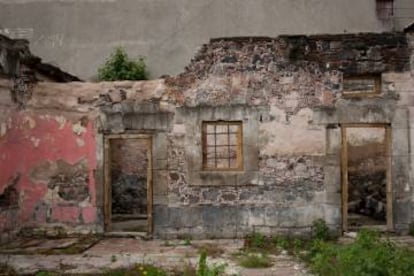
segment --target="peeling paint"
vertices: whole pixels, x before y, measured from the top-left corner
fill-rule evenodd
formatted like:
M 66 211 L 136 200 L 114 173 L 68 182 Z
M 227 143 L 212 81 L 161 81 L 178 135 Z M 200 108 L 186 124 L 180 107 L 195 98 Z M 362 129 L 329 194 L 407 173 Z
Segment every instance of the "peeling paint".
M 309 122 L 312 118 L 313 113 L 311 109 L 307 108 L 301 109 L 297 114 L 292 116 L 287 120 L 284 111 L 272 106 L 270 114 L 274 119 L 270 121 L 262 123 L 260 127 L 260 142 L 262 146 L 260 150 L 260 154 L 289 154 L 293 153 L 300 154 L 304 154 L 321 155 L 325 153 L 325 128 L 318 126 L 309 127 Z
M 45 185 L 48 181 L 57 171 L 58 170 L 56 162 L 53 162 L 46 160 L 40 162 L 34 166 L 30 168 L 30 170 L 28 174 L 29 179 L 33 182 L 36 183 L 45 183 Z
M 83 147 L 85 144 L 85 143 L 83 139 L 77 137 L 76 140 L 77 144 L 79 147 Z
M 24 124 L 26 128 L 32 129 L 36 127 L 36 123 L 34 119 L 32 117 L 28 116 L 25 116 L 23 120 L 23 124 Z
M 40 140 L 40 139 L 35 137 L 31 137 L 30 139 L 33 144 L 33 146 L 37 148 L 38 146 L 39 148 Z
M 82 126 L 82 123 L 80 122 L 77 123 L 72 125 L 72 130 L 75 134 L 80 135 L 85 132 L 86 132 L 86 128 Z
M 184 134 L 186 132 L 186 128 L 184 124 L 174 124 L 173 128 L 173 132 L 179 134 Z
M 54 117 L 56 121 L 57 123 L 58 121 L 59 127 L 60 131 L 61 130 L 65 127 L 66 121 L 65 117 L 61 116 L 58 116 Z
M 11 129 L 12 128 L 12 124 L 13 124 L 12 118 L 9 118 L 7 122 L 8 129 Z
M 55 202 L 60 201 L 60 198 L 58 194 L 59 187 L 56 186 L 52 188 L 48 188 L 45 195 L 42 198 L 42 200 L 46 203 L 51 203 Z
M 7 125 L 5 123 L 1 123 L 0 126 L 0 137 L 5 136 L 5 135 L 7 132 Z
M 78 136 L 67 122 L 74 119 L 62 115 L 56 116 L 33 112 L 29 116 L 24 112 L 16 111 L 0 127 L 7 130 L 4 136 L 7 141 L 14 141 L 10 143 L 0 143 L 0 191 L 5 188 L 4 184 L 12 177 L 18 168 L 21 173 L 21 177 L 17 189 L 18 193 L 19 209 L 12 215 L 12 211 L 0 212 L 0 221 L 7 220 L 6 224 L 0 223 L 0 233 L 7 225 L 8 229 L 14 225 L 33 225 L 54 222 L 78 223 L 82 212 L 82 208 L 96 206 L 96 198 L 95 181 L 93 171 L 96 166 L 96 151 L 95 147 L 96 139 L 92 131 L 93 127 L 89 122 L 77 129 L 82 136 Z M 82 160 L 82 177 L 87 196 L 82 195 L 79 202 L 75 200 L 77 193 L 71 194 L 72 185 L 56 185 L 49 189 L 48 185 L 52 177 L 58 177 L 59 165 L 59 160 L 63 160 L 68 164 L 77 164 Z M 92 211 L 86 211 L 86 221 L 96 221 L 97 212 Z M 59 201 L 60 204 L 72 205 L 68 209 L 57 207 L 57 212 L 51 212 Z M 73 173 L 69 172 L 63 180 L 76 181 L 76 176 L 72 177 Z M 61 199 L 62 194 L 71 201 Z M 71 214 L 65 214 L 67 210 Z M 14 221 L 9 221 L 12 217 Z
M 18 168 L 23 173 L 18 186 L 20 208 L 18 214 L 11 217 L 19 224 L 56 223 L 79 227 L 94 223 L 102 225 L 104 134 L 150 133 L 153 138 L 154 227 L 159 232 L 176 233 L 180 231 L 194 232 L 196 224 L 199 232 L 216 233 L 219 238 L 235 226 L 237 231 L 250 231 L 260 227 L 271 227 L 272 231 L 285 227 L 309 228 L 312 220 L 321 217 L 335 227 L 340 225 L 340 169 L 341 124 L 354 123 L 389 123 L 401 126 L 408 122 L 402 110 L 396 111 L 394 106 L 407 103 L 389 91 L 408 91 L 412 84 L 403 90 L 383 80 L 382 94 L 370 99 L 345 99 L 342 95 L 342 73 L 367 73 L 400 72 L 405 69 L 406 47 L 403 34 L 364 34 L 364 36 L 345 35 L 329 37 L 299 37 L 253 40 L 216 40 L 205 46 L 181 75 L 161 81 L 114 83 L 72 83 L 64 84 L 38 83 L 35 88 L 31 104 L 26 110 L 10 111 L 9 125 L 4 132 L 0 150 L 3 154 L 0 166 L 0 187 Z M 202 121 L 240 121 L 243 125 L 242 147 L 243 171 L 203 171 Z M 411 190 L 405 167 L 410 162 L 400 157 L 407 154 L 409 145 L 399 130 L 393 148 L 399 155 L 392 155 L 400 185 L 394 186 L 398 192 Z M 358 46 L 362 43 L 374 48 L 384 49 L 381 61 Z M 326 39 L 344 46 L 323 50 Z M 407 210 L 407 218 L 413 211 L 396 201 L 397 210 Z M 135 169 L 136 162 L 127 162 L 123 169 Z M 397 225 L 410 223 L 398 215 Z M 7 221 L 0 212 L 0 222 Z M 241 218 L 242 222 L 234 222 L 234 218 Z M 122 154 L 123 161 L 129 154 Z M 355 46 L 355 51 L 348 50 Z

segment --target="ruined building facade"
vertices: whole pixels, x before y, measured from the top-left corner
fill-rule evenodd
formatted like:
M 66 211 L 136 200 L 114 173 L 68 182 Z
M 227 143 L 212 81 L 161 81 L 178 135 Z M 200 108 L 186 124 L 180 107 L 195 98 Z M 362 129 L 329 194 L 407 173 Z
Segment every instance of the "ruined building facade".
M 264 36 L 275 37 L 281 34 L 327 34 L 400 31 L 414 20 L 414 0 L 314 0 L 310 1 L 298 0 L 280 1 L 258 0 L 217 1 L 205 0 L 64 0 L 57 1 L 43 0 L 0 0 L 0 34 L 15 38 L 23 38 L 29 40 L 34 53 L 44 58 L 48 63 L 57 64 L 62 68 L 85 80 L 96 78 L 97 69 L 113 51 L 115 47 L 123 46 L 132 57 L 145 56 L 151 78 L 157 78 L 165 74 L 174 75 L 180 73 L 199 47 L 211 38 L 235 36 Z
M 63 230 L 68 233 L 82 233 L 110 231 L 145 232 L 157 237 L 174 237 L 188 235 L 198 238 L 240 237 L 255 231 L 267 234 L 285 233 L 298 234 L 309 233 L 313 220 L 322 219 L 334 230 L 351 230 L 367 224 L 404 234 L 414 220 L 414 186 L 411 150 L 414 140 L 412 133 L 414 98 L 413 52 L 414 34 L 407 28 L 407 32 L 358 34 L 214 39 L 203 46 L 181 75 L 165 79 L 135 82 L 130 81 L 93 83 L 71 82 L 35 82 L 30 85 L 24 101 L 16 102 L 15 95 L 20 91 L 11 78 L 2 78 L 0 85 L 0 229 L 4 238 L 13 233 L 30 229 Z

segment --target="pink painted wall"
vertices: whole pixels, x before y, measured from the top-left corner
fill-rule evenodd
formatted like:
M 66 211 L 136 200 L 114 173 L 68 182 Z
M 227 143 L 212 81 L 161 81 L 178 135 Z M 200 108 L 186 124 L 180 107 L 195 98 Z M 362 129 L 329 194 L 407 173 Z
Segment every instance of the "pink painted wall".
M 4 209 L 0 211 L 0 232 L 11 230 L 16 227 L 28 225 L 42 225 L 46 223 L 62 223 L 69 225 L 96 224 L 97 220 L 95 180 L 93 172 L 96 167 L 96 143 L 93 122 L 86 120 L 78 120 L 68 119 L 60 115 L 47 115 L 24 111 L 22 112 L 14 112 L 9 119 L 6 133 L 0 137 L 0 195 L 4 193 L 12 178 L 20 174 L 19 180 L 16 186 L 18 193 L 18 208 Z M 88 187 L 89 197 L 81 202 L 74 200 L 65 200 L 59 197 L 56 191 L 48 188 L 48 180 L 53 174 L 54 168 L 58 159 L 72 165 L 84 160 L 88 176 Z M 33 175 L 34 170 L 40 171 L 39 164 L 50 164 L 49 172 L 44 172 L 43 178 L 37 179 Z

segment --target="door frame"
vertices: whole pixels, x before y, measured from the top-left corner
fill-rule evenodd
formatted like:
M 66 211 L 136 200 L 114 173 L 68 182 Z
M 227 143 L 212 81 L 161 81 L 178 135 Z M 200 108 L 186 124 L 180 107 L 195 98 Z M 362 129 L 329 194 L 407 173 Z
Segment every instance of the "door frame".
M 383 128 L 385 131 L 384 138 L 386 162 L 386 231 L 394 231 L 393 216 L 393 205 L 392 182 L 392 167 L 391 144 L 392 140 L 391 125 L 384 123 L 351 123 L 349 124 L 340 124 L 341 132 L 341 182 L 342 214 L 342 229 L 345 233 L 348 229 L 348 160 L 347 137 L 346 139 L 347 132 L 347 128 Z
M 144 134 L 109 134 L 104 136 L 104 204 L 104 231 L 111 231 L 112 203 L 112 194 L 111 171 L 111 156 L 110 143 L 112 139 L 141 139 L 146 141 L 148 163 L 147 174 L 147 234 L 151 235 L 153 231 L 153 185 L 152 162 L 152 135 Z

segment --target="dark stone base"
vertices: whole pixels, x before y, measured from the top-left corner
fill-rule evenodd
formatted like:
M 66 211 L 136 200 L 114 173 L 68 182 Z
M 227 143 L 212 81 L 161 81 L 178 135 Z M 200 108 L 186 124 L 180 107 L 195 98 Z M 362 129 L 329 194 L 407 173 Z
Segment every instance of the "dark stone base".
M 154 207 L 154 237 L 159 238 L 179 238 L 190 236 L 195 239 L 234 238 L 241 238 L 252 232 L 258 232 L 269 235 L 310 236 L 312 221 L 318 218 L 322 218 L 326 220 L 332 231 L 339 233 L 340 225 L 340 212 L 325 212 L 321 206 L 314 206 L 291 208 L 279 208 L 271 206 L 212 206 L 208 205 L 202 206 L 169 207 L 158 205 Z M 319 214 L 319 216 L 312 217 L 308 217 L 307 214 Z M 335 217 L 324 217 L 323 214 L 331 214 Z M 305 209 L 311 209 L 307 213 Z

